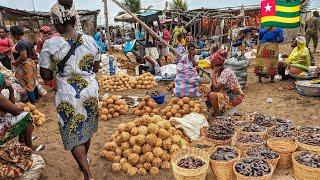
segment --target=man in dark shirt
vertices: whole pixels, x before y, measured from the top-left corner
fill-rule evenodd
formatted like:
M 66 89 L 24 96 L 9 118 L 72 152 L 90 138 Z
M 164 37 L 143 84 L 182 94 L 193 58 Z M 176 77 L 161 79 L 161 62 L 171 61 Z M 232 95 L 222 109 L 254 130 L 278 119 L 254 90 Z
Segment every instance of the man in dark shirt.
M 312 17 L 307 20 L 305 29 L 306 33 L 307 47 L 309 47 L 309 44 L 312 38 L 314 45 L 314 53 L 316 53 L 316 51 L 318 44 L 318 33 L 320 30 L 320 24 L 319 13 L 318 11 L 314 11 L 313 13 L 313 17 Z

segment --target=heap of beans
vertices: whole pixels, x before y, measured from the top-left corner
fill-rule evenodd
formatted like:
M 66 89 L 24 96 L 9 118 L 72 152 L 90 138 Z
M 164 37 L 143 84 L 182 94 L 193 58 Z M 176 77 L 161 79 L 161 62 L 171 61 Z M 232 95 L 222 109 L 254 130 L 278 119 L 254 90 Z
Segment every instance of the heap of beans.
M 294 128 L 290 126 L 286 126 L 284 125 L 282 126 L 277 126 L 271 129 L 268 134 L 273 137 L 280 137 L 287 138 L 291 138 L 295 136 L 295 134 L 293 130 L 294 130 Z
M 269 164 L 264 160 L 257 158 L 247 158 L 242 160 L 241 160 L 236 163 L 235 166 L 236 171 L 241 174 L 245 176 L 255 177 L 259 177 L 267 175 L 271 172 L 271 168 Z
M 247 155 L 251 157 L 262 157 L 263 159 L 270 160 L 275 159 L 279 157 L 279 154 L 266 147 L 255 147 L 250 149 L 249 150 L 248 152 L 247 150 Z
M 253 135 L 249 134 L 251 135 L 243 135 L 238 138 L 237 141 L 241 143 L 261 143 L 265 142 L 265 139 L 258 135 Z
M 197 169 L 205 165 L 205 162 L 200 159 L 196 158 L 192 156 L 189 156 L 189 157 L 181 159 L 178 163 L 177 165 L 182 168 L 189 169 Z
M 272 117 L 260 114 L 255 114 L 253 117 L 253 123 L 254 123 L 260 126 L 265 127 L 271 127 L 273 126 L 274 118 L 272 118 Z
M 308 135 L 303 135 L 298 137 L 298 141 L 302 143 L 314 146 L 320 146 L 320 134 L 306 134 Z
M 315 134 L 320 134 L 320 127 L 305 126 L 301 126 L 297 128 L 297 131 L 303 133 L 307 133 L 312 134 L 317 133 Z
M 281 126 L 283 125 L 287 126 L 291 126 L 292 125 L 292 121 L 287 119 L 276 118 L 275 121 L 275 125 L 277 126 Z
M 296 157 L 296 161 L 298 161 L 300 163 L 309 167 L 316 168 L 320 168 L 320 155 L 314 154 L 316 153 L 307 152 L 303 152 L 298 156 Z
M 211 148 L 211 146 L 207 144 L 196 144 L 193 146 L 200 149 L 204 149 Z
M 266 128 L 258 125 L 256 124 L 249 124 L 251 125 L 247 125 L 242 128 L 243 131 L 248 132 L 261 132 L 266 130 Z
M 221 147 L 217 148 L 217 149 L 214 153 L 213 152 L 210 158 L 213 160 L 220 161 L 228 161 L 234 159 L 239 155 L 237 151 L 232 147 Z
M 222 140 L 226 140 L 231 138 L 235 133 L 235 128 L 232 124 L 228 123 L 222 123 L 220 124 L 216 124 L 210 125 L 210 126 L 207 130 L 207 137 L 211 138 L 209 139 Z

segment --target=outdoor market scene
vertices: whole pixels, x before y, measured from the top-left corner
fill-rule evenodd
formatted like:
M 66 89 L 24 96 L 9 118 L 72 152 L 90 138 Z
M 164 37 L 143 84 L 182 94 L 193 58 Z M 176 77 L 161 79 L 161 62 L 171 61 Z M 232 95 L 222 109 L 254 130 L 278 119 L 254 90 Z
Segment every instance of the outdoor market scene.
M 316 0 L 155 0 L 23 0 L 0 0 L 0 179 L 39 180 L 75 179 L 96 180 L 247 180 L 320 180 L 320 49 L 318 45 L 320 32 L 320 1 Z

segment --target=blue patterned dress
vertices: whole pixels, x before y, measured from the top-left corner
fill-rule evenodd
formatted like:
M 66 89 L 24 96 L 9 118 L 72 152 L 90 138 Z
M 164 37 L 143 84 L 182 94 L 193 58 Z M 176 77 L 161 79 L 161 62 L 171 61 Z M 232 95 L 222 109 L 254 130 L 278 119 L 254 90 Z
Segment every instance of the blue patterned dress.
M 77 146 L 87 142 L 97 130 L 98 126 L 98 91 L 99 89 L 93 69 L 94 62 L 100 61 L 100 56 L 99 49 L 93 38 L 91 36 L 83 35 L 81 39 L 80 43 L 75 52 L 66 63 L 63 73 L 58 72 L 56 76 L 58 89 L 56 95 L 56 105 L 61 135 L 65 150 L 70 150 Z M 56 72 L 56 64 L 61 61 L 66 55 L 74 42 L 61 37 L 54 37 L 45 41 L 44 45 L 39 58 L 39 63 L 40 67 L 52 70 L 54 72 Z

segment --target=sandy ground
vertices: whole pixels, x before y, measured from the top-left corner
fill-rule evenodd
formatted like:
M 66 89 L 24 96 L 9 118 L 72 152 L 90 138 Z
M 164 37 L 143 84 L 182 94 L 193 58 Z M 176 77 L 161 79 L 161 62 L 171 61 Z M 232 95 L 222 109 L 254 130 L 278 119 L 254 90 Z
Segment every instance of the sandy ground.
M 246 96 L 244 101 L 238 109 L 243 112 L 253 112 L 258 111 L 286 118 L 292 119 L 296 125 L 320 125 L 320 107 L 319 102 L 320 98 L 315 98 L 303 97 L 297 94 L 296 90 L 283 90 L 288 86 L 288 82 L 277 82 L 273 84 L 268 83 L 258 84 L 256 78 L 252 72 L 250 67 L 248 85 L 245 91 Z M 39 110 L 46 114 L 47 122 L 42 126 L 36 128 L 34 135 L 41 137 L 34 142 L 36 144 L 48 144 L 50 147 L 40 154 L 45 158 L 46 166 L 41 178 L 43 180 L 55 180 L 66 179 L 70 180 L 77 179 L 82 179 L 82 175 L 77 165 L 70 152 L 64 150 L 58 128 L 54 99 L 54 93 L 50 92 L 47 96 L 42 98 L 36 105 Z M 111 163 L 99 157 L 100 152 L 107 140 L 108 136 L 114 132 L 118 124 L 133 120 L 134 116 L 124 116 L 107 122 L 100 122 L 98 131 L 92 140 L 89 157 L 92 161 L 90 167 L 95 179 L 122 180 L 129 179 L 124 173 L 111 173 Z M 151 177 L 152 176 L 140 177 L 137 176 L 130 179 L 163 179 L 161 180 L 173 179 L 172 170 L 162 171 L 157 176 Z M 280 172 L 277 172 L 273 179 L 289 180 L 293 179 L 289 170 Z M 131 92 L 126 92 L 126 94 L 143 96 L 146 91 L 133 91 Z M 269 104 L 265 102 L 268 97 L 273 98 L 273 103 Z M 281 48 L 281 52 L 288 52 L 287 46 Z M 207 175 L 207 179 L 213 179 L 211 175 Z M 165 85 L 159 88 L 165 88 Z M 319 53 L 317 57 L 319 61 Z

